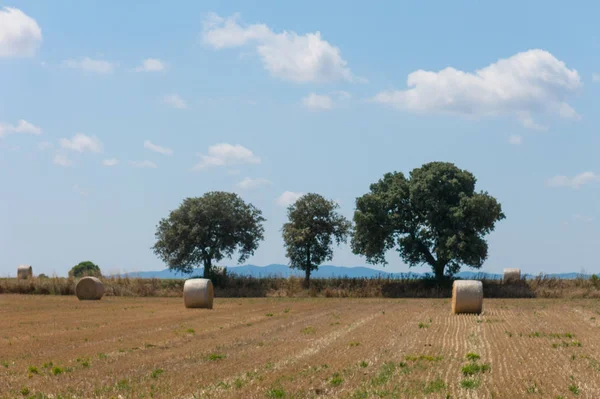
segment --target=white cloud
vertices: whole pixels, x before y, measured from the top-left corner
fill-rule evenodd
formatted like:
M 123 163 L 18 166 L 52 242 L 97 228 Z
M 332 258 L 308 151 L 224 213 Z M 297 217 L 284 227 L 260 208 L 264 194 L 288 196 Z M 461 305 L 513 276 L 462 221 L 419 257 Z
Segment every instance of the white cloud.
M 595 82 L 600 82 L 600 73 L 593 73 L 592 76 L 592 81 Z
M 145 141 L 144 142 L 144 148 L 148 149 L 155 152 L 165 155 L 169 155 L 169 156 L 173 154 L 173 150 L 169 148 L 159 146 L 159 145 L 154 144 L 148 140 L 147 140 Z
M 41 29 L 35 20 L 18 9 L 9 7 L 4 7 L 0 12 L 0 57 L 30 57 L 34 55 L 40 46 L 42 41 L 42 34 Z
M 79 60 L 69 59 L 64 61 L 63 65 L 69 68 L 78 69 L 99 74 L 110 74 L 114 71 L 116 67 L 116 63 L 111 62 L 103 60 L 96 60 L 85 57 Z
M 164 62 L 158 59 L 150 58 L 147 59 L 143 60 L 141 65 L 135 68 L 136 73 L 137 72 L 160 72 L 165 70 L 166 66 Z
M 408 90 L 390 91 L 381 91 L 372 100 L 376 102 L 415 112 L 451 114 L 475 117 L 503 115 L 517 116 L 529 129 L 542 127 L 534 123 L 529 115 L 541 113 L 555 113 L 565 118 L 578 118 L 577 112 L 566 102 L 568 96 L 575 93 L 582 85 L 579 74 L 576 70 L 567 68 L 565 64 L 546 51 L 536 49 L 519 53 L 506 59 L 502 59 L 472 73 L 462 71 L 449 67 L 437 72 L 418 70 L 409 74 L 407 80 Z
M 296 202 L 300 197 L 304 195 L 303 193 L 287 191 L 284 191 L 276 200 L 277 205 L 278 205 L 282 207 L 286 207 Z
M 315 93 L 310 93 L 308 96 L 303 98 L 302 101 L 303 106 L 309 109 L 314 110 L 330 110 L 333 106 L 333 102 L 330 96 L 324 95 L 319 95 Z
M 254 155 L 252 151 L 240 145 L 234 145 L 226 143 L 220 143 L 209 147 L 208 155 L 200 154 L 202 161 L 195 165 L 194 169 L 202 169 L 213 166 L 221 166 L 237 164 L 257 164 L 261 162 L 260 158 L 258 156 Z
M 216 49 L 239 47 L 246 45 L 252 45 L 262 60 L 265 69 L 269 71 L 273 76 L 298 83 L 305 82 L 325 82 L 345 80 L 350 81 L 354 80 L 350 70 L 346 65 L 347 63 L 342 57 L 339 49 L 321 38 L 320 32 L 310 33 L 303 35 L 286 31 L 277 34 L 264 24 L 244 25 L 238 22 L 240 14 L 235 14 L 227 18 L 223 18 L 212 12 L 205 20 L 202 38 L 204 43 Z
M 253 179 L 249 177 L 246 177 L 241 181 L 237 183 L 237 187 L 241 188 L 242 189 L 254 189 L 262 186 L 271 184 L 272 183 L 268 179 L 262 178 Z
M 510 145 L 520 145 L 522 142 L 522 137 L 518 135 L 511 135 L 508 140 Z
M 162 98 L 162 102 L 174 108 L 181 109 L 188 109 L 188 106 L 186 102 L 179 95 L 175 94 L 169 94 L 171 95 L 166 95 Z
M 558 175 L 551 178 L 547 180 L 546 184 L 551 187 L 569 187 L 574 189 L 578 189 L 584 185 L 588 184 L 592 182 L 600 180 L 600 175 L 593 173 L 595 172 L 588 171 L 579 174 L 573 177 L 563 176 L 565 175 Z
M 114 166 L 118 164 L 118 160 L 114 158 L 110 159 L 106 159 L 102 161 L 102 165 L 109 167 Z
M 84 134 L 80 133 L 76 133 L 71 139 L 61 138 L 59 141 L 61 147 L 70 150 L 80 152 L 91 151 L 89 152 L 101 153 L 103 150 L 103 146 L 101 142 L 97 137 L 93 136 L 88 136 Z
M 157 168 L 157 165 L 150 161 L 146 160 L 142 161 L 129 161 L 129 162 L 133 167 L 140 168 L 150 168 L 152 169 Z
M 42 130 L 40 127 L 36 126 L 31 123 L 21 119 L 17 123 L 17 125 L 8 124 L 4 124 L 0 123 L 0 138 L 9 133 L 18 133 L 38 135 L 42 134 Z
M 64 167 L 68 167 L 73 165 L 73 162 L 66 157 L 65 155 L 61 154 L 56 154 L 54 158 L 53 163 Z
M 52 143 L 47 141 L 41 141 L 43 142 L 39 142 L 38 145 L 39 150 L 44 151 L 53 147 Z

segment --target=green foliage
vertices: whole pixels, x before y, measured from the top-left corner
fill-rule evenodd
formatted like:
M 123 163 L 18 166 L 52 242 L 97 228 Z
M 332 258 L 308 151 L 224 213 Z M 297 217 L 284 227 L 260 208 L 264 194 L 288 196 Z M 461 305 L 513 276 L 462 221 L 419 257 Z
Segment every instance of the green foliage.
M 208 360 L 213 361 L 222 360 L 226 358 L 226 355 L 217 353 L 212 353 L 208 356 Z
M 286 254 L 290 261 L 290 267 L 305 271 L 305 284 L 308 288 L 310 280 L 310 273 L 314 270 L 318 270 L 319 265 L 333 258 L 333 245 L 334 241 L 338 244 L 346 242 L 351 229 L 351 224 L 345 217 L 337 212 L 339 205 L 334 201 L 328 200 L 318 194 L 310 193 L 302 196 L 293 204 L 288 207 L 287 213 L 289 222 L 283 225 L 282 232 Z
M 156 379 L 164 372 L 164 370 L 159 368 L 160 369 L 155 369 L 151 374 L 151 378 Z
M 179 208 L 170 212 L 169 216 L 160 220 L 155 235 L 157 240 L 153 248 L 155 254 L 168 265 L 169 269 L 186 274 L 191 273 L 196 266 L 204 265 L 204 278 L 210 278 L 213 261 L 220 261 L 225 258 L 231 258 L 236 252 L 239 256 L 238 262 L 242 263 L 258 249 L 258 244 L 264 237 L 264 232 L 262 212 L 251 204 L 246 204 L 237 194 L 219 191 L 213 191 L 205 194 L 201 197 L 185 198 Z
M 356 199 L 355 230 L 351 243 L 354 254 L 364 255 L 369 263 L 387 264 L 385 257 L 386 252 L 396 247 L 403 260 L 411 266 L 417 266 L 425 263 L 429 265 L 438 280 L 456 274 L 463 265 L 479 269 L 487 257 L 488 249 L 484 236 L 494 230 L 495 223 L 505 218 L 500 203 L 486 192 L 475 192 L 476 178 L 468 171 L 459 169 L 453 163 L 431 162 L 411 171 L 408 179 L 400 172 L 386 173 L 383 178 L 370 186 L 370 192 Z
M 90 276 L 101 277 L 101 271 L 99 266 L 90 261 L 83 261 L 73 267 L 69 272 L 69 276 L 78 278 L 86 276 Z

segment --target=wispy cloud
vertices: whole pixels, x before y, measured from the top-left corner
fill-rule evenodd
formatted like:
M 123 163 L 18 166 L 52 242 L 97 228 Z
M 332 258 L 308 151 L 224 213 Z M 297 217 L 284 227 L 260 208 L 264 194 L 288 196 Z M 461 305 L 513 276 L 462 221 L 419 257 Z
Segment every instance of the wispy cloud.
M 73 162 L 64 155 L 62 154 L 56 154 L 53 160 L 53 163 L 57 165 L 65 167 L 69 167 L 73 165 Z
M 75 69 L 79 69 L 88 72 L 99 74 L 107 75 L 113 73 L 116 68 L 117 64 L 116 63 L 104 60 L 95 60 L 88 57 L 86 57 L 79 59 L 68 59 L 62 62 L 65 67 Z
M 509 144 L 514 145 L 518 145 L 522 144 L 522 137 L 518 135 L 510 135 L 508 139 Z
M 141 65 L 135 68 L 136 73 L 137 72 L 160 72 L 165 70 L 166 66 L 166 64 L 162 61 L 158 59 L 153 58 L 149 58 L 144 60 L 143 60 Z
M 188 105 L 185 100 L 178 95 L 176 94 L 171 94 L 163 96 L 162 101 L 165 104 L 173 108 L 180 109 L 189 109 Z
M 106 159 L 102 161 L 102 165 L 105 166 L 110 167 L 114 166 L 118 164 L 118 160 L 114 158 L 110 159 Z
M 242 189 L 253 189 L 258 188 L 262 186 L 271 184 L 271 181 L 267 179 L 263 178 L 259 178 L 253 179 L 249 177 L 246 177 L 241 181 L 237 183 L 237 187 L 241 188 Z
M 25 120 L 21 119 L 17 123 L 16 125 L 0 123 L 0 138 L 10 133 L 19 133 L 26 134 L 39 135 L 43 132 L 41 128 Z
M 153 169 L 157 168 L 157 165 L 152 162 L 148 160 L 143 160 L 145 161 L 129 161 L 130 165 L 131 165 L 136 168 L 148 168 Z
M 169 156 L 173 154 L 173 150 L 169 148 L 160 146 L 152 143 L 151 141 L 147 140 L 144 143 L 144 148 L 151 150 L 151 151 L 159 153 L 165 155 L 169 155 Z
M 220 143 L 209 147 L 208 155 L 199 154 L 201 157 L 201 161 L 193 167 L 197 170 L 212 167 L 239 164 L 257 164 L 261 162 L 261 159 L 250 150 L 240 145 L 234 145 L 226 143 Z
M 569 187 L 574 189 L 578 189 L 583 186 L 590 183 L 600 180 L 600 175 L 590 171 L 587 171 L 572 177 L 570 177 L 563 175 L 558 175 L 551 178 L 547 180 L 546 184 L 550 187 Z
M 277 205 L 282 207 L 286 207 L 294 203 L 301 197 L 305 194 L 304 193 L 298 192 L 284 191 L 280 196 L 276 198 L 276 201 L 275 201 Z
M 74 151 L 79 152 L 83 152 L 90 151 L 88 152 L 101 153 L 103 150 L 103 146 L 101 141 L 95 136 L 88 136 L 84 134 L 80 133 L 76 133 L 71 139 L 61 138 L 59 141 L 60 146 L 65 149 Z

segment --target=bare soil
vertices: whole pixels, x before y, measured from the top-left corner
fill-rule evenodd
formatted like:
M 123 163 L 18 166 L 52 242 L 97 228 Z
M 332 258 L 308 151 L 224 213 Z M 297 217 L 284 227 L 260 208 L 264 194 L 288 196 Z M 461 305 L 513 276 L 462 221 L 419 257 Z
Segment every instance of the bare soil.
M 312 398 L 514 398 L 527 397 L 552 398 L 600 398 L 600 301 L 596 299 L 485 299 L 482 315 L 451 315 L 449 299 L 257 298 L 215 299 L 214 309 L 185 309 L 182 298 L 105 297 L 99 301 L 80 301 L 70 296 L 49 296 L 0 294 L 0 397 L 77 398 Z

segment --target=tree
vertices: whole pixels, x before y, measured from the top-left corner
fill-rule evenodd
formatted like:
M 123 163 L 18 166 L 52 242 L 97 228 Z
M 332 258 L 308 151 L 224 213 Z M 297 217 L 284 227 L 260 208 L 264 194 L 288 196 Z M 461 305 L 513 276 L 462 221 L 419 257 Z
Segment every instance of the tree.
M 191 273 L 196 266 L 203 265 L 205 278 L 210 278 L 212 265 L 226 257 L 231 258 L 236 251 L 239 255 L 238 263 L 242 263 L 254 253 L 263 237 L 264 229 L 261 223 L 266 220 L 261 216 L 262 212 L 250 204 L 246 204 L 237 194 L 218 191 L 213 191 L 198 197 L 184 199 L 179 208 L 171 212 L 169 216 L 160 220 L 155 234 L 157 241 L 153 247 L 154 253 L 166 263 L 171 270 L 187 274 Z
M 283 225 L 282 233 L 286 250 L 286 255 L 290 260 L 290 267 L 305 271 L 305 288 L 310 285 L 310 275 L 313 270 L 318 270 L 319 265 L 333 258 L 332 244 L 334 239 L 338 245 L 342 242 L 346 242 L 351 228 L 350 222 L 335 210 L 340 207 L 333 201 L 327 200 L 319 194 L 310 193 L 302 196 L 293 204 L 289 206 L 287 212 L 289 221 Z
M 90 261 L 83 261 L 73 267 L 69 272 L 69 276 L 78 278 L 86 276 L 90 276 L 101 277 L 101 271 L 99 266 Z
M 367 262 L 387 264 L 384 253 L 396 246 L 401 257 L 410 267 L 427 263 L 438 280 L 453 276 L 464 265 L 479 269 L 487 257 L 488 249 L 484 236 L 494 230 L 495 223 L 505 218 L 500 203 L 486 192 L 475 192 L 476 178 L 468 171 L 459 169 L 453 163 L 431 162 L 411 171 L 408 179 L 400 172 L 388 173 L 376 183 L 370 185 L 370 192 L 357 199 L 354 217 L 355 229 L 351 244 L 354 253 L 366 256 Z

